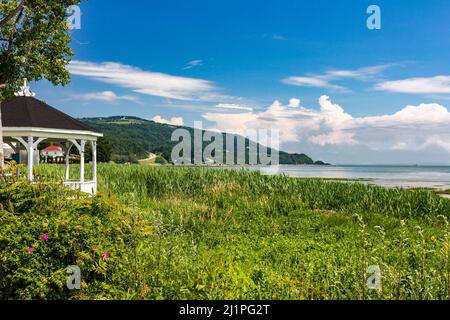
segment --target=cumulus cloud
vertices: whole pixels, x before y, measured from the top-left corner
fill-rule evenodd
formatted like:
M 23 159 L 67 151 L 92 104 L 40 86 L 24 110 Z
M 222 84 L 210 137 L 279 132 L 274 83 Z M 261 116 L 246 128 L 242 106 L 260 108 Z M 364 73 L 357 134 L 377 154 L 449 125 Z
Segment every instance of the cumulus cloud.
M 279 129 L 282 149 L 294 152 L 307 152 L 314 156 L 323 158 L 329 161 L 336 159 L 350 163 L 360 162 L 369 163 L 401 159 L 405 162 L 417 159 L 433 161 L 449 162 L 450 144 L 450 111 L 440 104 L 429 104 L 409 105 L 392 114 L 362 117 L 355 117 L 345 111 L 343 107 L 335 103 L 327 96 L 321 96 L 318 100 L 320 110 L 299 106 L 293 109 L 291 101 L 285 105 L 277 99 L 263 111 L 255 111 L 240 113 L 231 113 L 209 112 L 202 115 L 205 119 L 214 123 L 212 128 L 223 131 L 242 133 L 250 129 Z
M 173 117 L 169 120 L 165 119 L 159 115 L 157 115 L 151 119 L 153 121 L 157 123 L 164 124 L 166 124 L 178 126 L 182 126 L 184 125 L 184 121 L 182 117 Z
M 245 134 L 245 131 L 249 129 L 271 129 L 280 130 L 282 134 L 282 140 L 285 142 L 298 142 L 297 129 L 300 126 L 310 129 L 317 127 L 316 114 L 298 105 L 296 109 L 288 105 L 283 105 L 280 101 L 276 100 L 264 111 L 259 111 L 235 113 L 228 113 L 210 112 L 203 114 L 203 118 L 216 124 L 213 129 L 241 134 Z
M 77 98 L 87 101 L 95 100 L 100 101 L 111 102 L 120 100 L 137 101 L 137 98 L 133 96 L 128 95 L 120 96 L 115 93 L 111 91 L 101 91 L 103 92 L 98 92 L 82 94 L 83 95 L 77 95 Z
M 71 74 L 86 77 L 98 81 L 130 89 L 135 92 L 147 95 L 182 100 L 204 100 L 208 101 L 213 100 L 219 96 L 213 83 L 207 80 L 176 76 L 163 73 L 142 70 L 138 68 L 118 63 L 110 62 L 99 63 L 83 61 L 72 61 L 68 68 Z
M 337 129 L 341 128 L 348 121 L 353 119 L 351 115 L 347 114 L 341 106 L 337 104 L 332 103 L 329 97 L 324 95 L 319 98 L 319 104 L 321 108 L 321 117 L 324 125 L 330 128 Z
M 314 144 L 320 145 L 321 146 L 325 146 L 330 144 L 333 145 L 344 145 L 348 144 L 352 145 L 358 143 L 354 137 L 355 135 L 354 133 L 341 131 L 333 131 L 331 132 L 326 134 L 322 134 L 314 136 L 311 136 L 308 140 Z
M 450 76 L 435 76 L 437 77 L 421 78 L 411 78 L 402 80 L 390 81 L 382 82 L 375 85 L 375 89 L 381 91 L 395 92 L 399 93 L 420 94 L 450 94 Z
M 441 136 L 437 135 L 433 135 L 433 136 L 428 137 L 424 143 L 418 148 L 422 149 L 426 149 L 431 146 L 431 147 L 435 147 L 436 146 L 440 148 L 445 150 L 450 153 L 450 142 L 447 138 L 447 140 L 443 140 Z
M 298 108 L 300 106 L 301 102 L 300 100 L 296 98 L 291 98 L 293 99 L 290 99 L 289 103 L 289 107 L 294 108 Z

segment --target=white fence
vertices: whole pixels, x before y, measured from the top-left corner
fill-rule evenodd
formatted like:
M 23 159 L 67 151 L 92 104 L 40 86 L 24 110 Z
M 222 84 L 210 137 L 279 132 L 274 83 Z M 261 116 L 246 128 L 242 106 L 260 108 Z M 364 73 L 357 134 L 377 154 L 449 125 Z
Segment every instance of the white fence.
M 66 181 L 65 183 L 64 181 L 64 185 L 74 190 L 79 190 L 82 192 L 94 195 L 97 191 L 97 182 L 93 181 L 87 181 L 83 182 L 77 181 Z

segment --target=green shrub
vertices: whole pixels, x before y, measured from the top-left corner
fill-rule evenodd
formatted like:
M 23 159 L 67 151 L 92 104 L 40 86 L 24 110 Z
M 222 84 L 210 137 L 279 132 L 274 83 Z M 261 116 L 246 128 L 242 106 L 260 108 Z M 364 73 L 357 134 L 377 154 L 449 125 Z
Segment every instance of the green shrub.
M 148 231 L 137 215 L 114 200 L 101 196 L 89 198 L 53 183 L 44 183 L 32 184 L 17 178 L 16 182 L 0 185 L 0 196 L 0 299 L 79 299 L 124 298 L 128 296 L 129 282 L 136 266 L 127 262 L 132 260 L 129 253 L 137 243 L 136 239 L 144 235 Z M 81 270 L 81 290 L 69 290 L 66 285 L 69 274 L 66 274 L 68 265 L 78 265 Z
M 160 164 L 165 165 L 169 163 L 162 155 L 158 155 L 156 158 L 155 162 L 156 164 Z

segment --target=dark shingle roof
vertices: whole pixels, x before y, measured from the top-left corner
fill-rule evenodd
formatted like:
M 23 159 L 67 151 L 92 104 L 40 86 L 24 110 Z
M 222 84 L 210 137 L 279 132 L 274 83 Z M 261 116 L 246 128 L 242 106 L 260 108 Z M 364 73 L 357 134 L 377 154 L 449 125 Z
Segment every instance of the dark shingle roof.
M 1 103 L 2 123 L 3 127 L 25 127 L 46 128 L 50 128 L 68 130 L 86 131 L 97 132 L 87 125 L 52 107 L 43 102 L 32 97 L 21 97 L 15 97 L 8 101 Z

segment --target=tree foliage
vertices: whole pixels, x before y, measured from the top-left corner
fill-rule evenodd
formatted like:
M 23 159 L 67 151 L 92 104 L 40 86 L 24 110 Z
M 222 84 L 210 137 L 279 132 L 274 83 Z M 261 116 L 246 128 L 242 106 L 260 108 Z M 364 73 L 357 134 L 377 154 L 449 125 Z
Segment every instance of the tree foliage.
M 67 9 L 72 5 L 79 4 L 80 0 L 2 0 L 0 6 L 0 84 L 3 85 L 2 96 L 4 98 L 13 93 L 26 77 L 30 81 L 45 79 L 56 85 L 66 85 L 69 81 L 70 75 L 66 68 L 73 53 L 70 47 L 70 37 L 67 19 Z
M 111 161 L 111 159 L 113 148 L 112 144 L 110 142 L 107 138 L 101 137 L 100 137 L 97 142 L 97 161 L 102 163 L 106 163 Z M 92 161 L 92 151 L 90 145 L 91 144 L 87 144 L 86 160 L 88 161 Z
M 81 0 L 0 0 L 0 103 L 10 97 L 21 85 L 24 78 L 33 81 L 45 79 L 56 85 L 65 85 L 69 83 L 70 75 L 66 68 L 73 54 L 70 44 L 69 26 L 67 20 L 67 11 L 70 6 L 79 4 Z M 3 168 L 3 139 L 1 113 L 0 108 L 0 169 Z

